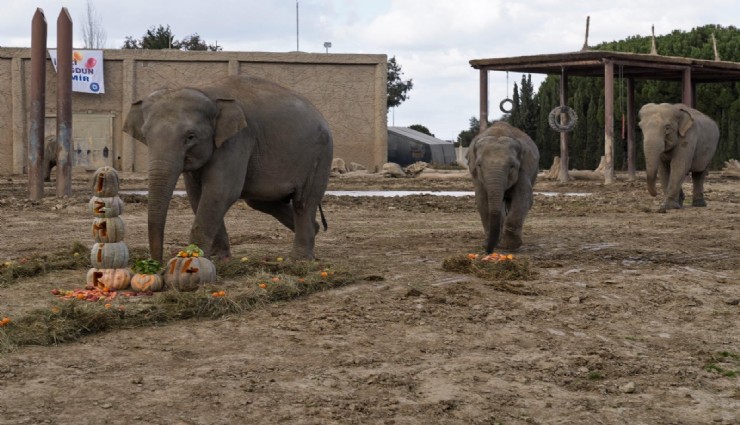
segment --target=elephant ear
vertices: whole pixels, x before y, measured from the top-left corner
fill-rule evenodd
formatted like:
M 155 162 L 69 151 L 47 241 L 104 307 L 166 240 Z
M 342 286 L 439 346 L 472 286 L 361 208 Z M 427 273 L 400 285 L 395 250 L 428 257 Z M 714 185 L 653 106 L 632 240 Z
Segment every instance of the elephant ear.
M 142 132 L 142 127 L 144 122 L 142 108 L 142 101 L 140 100 L 133 103 L 125 121 L 123 127 L 123 131 L 142 143 L 147 144 L 146 140 Z
M 678 117 L 678 131 L 680 136 L 684 137 L 688 131 L 693 125 L 694 121 L 690 111 L 684 108 L 679 108 Z
M 246 117 L 242 109 L 234 99 L 216 99 L 219 110 L 216 120 L 214 141 L 218 148 L 227 140 L 243 129 L 247 127 Z

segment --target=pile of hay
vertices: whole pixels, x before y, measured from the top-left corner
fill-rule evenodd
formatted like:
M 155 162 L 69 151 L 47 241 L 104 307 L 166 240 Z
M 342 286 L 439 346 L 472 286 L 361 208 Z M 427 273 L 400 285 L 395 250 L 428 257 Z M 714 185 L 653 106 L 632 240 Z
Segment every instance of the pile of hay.
M 536 272 L 531 269 L 528 259 L 516 258 L 508 259 L 504 261 L 490 261 L 484 260 L 479 256 L 460 254 L 445 259 L 442 264 L 442 268 L 447 271 L 474 275 L 483 279 L 494 281 L 523 280 L 533 280 L 536 276 Z

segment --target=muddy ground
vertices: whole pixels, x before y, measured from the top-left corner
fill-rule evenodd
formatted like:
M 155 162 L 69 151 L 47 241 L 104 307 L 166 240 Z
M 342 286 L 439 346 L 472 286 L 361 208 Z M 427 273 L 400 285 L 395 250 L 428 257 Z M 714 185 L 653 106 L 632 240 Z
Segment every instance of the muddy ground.
M 357 265 L 361 276 L 383 276 L 383 280 L 372 279 L 217 320 L 192 320 L 153 328 L 121 330 L 87 337 L 77 342 L 48 347 L 23 347 L 0 355 L 0 423 L 5 424 L 603 424 L 740 424 L 740 182 L 712 175 L 706 185 L 708 206 L 657 214 L 658 201 L 649 196 L 642 182 L 619 181 L 607 187 L 595 180 L 562 184 L 538 180 L 536 192 L 561 192 L 557 197 L 538 194 L 524 229 L 524 246 L 516 255 L 529 260 L 538 278 L 508 285 L 444 271 L 440 263 L 449 256 L 482 251 L 483 231 L 471 197 L 416 196 L 400 198 L 327 197 L 324 206 L 330 228 L 318 236 L 317 255 L 332 263 Z M 25 180 L 17 176 L 0 180 L 0 260 L 14 260 L 69 246 L 74 240 L 91 244 L 85 178 L 75 180 L 75 195 L 67 200 L 50 197 L 36 203 L 25 200 Z M 226 217 L 234 255 L 286 255 L 290 250 L 292 235 L 272 218 L 237 204 Z M 84 275 L 77 270 L 34 277 L 0 289 L 0 315 L 13 316 L 30 307 L 51 302 L 50 288 L 83 284 Z M 466 174 L 443 178 L 391 179 L 369 176 L 332 178 L 330 190 L 368 189 L 473 190 Z M 146 205 L 139 196 L 125 196 L 126 242 L 133 248 L 146 248 Z M 169 250 L 186 244 L 192 215 L 184 199 L 176 199 L 171 209 L 166 234 Z M 124 190 L 145 188 L 145 176 L 122 173 Z M 238 279 L 222 282 L 226 288 L 240 285 Z M 590 194 L 580 197 L 565 194 L 574 192 Z

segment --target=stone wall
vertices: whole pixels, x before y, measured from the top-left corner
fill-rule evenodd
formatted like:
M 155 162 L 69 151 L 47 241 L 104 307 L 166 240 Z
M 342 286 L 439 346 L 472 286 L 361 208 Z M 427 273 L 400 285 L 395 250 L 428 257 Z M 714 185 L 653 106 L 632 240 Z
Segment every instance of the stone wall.
M 110 114 L 113 118 L 111 136 L 112 166 L 123 171 L 147 171 L 147 147 L 122 132 L 122 125 L 131 103 L 162 87 L 193 86 L 206 85 L 228 75 L 248 75 L 268 79 L 298 92 L 314 103 L 327 119 L 332 129 L 335 143 L 334 156 L 362 164 L 371 169 L 382 165 L 387 157 L 386 88 L 386 55 L 236 52 L 189 52 L 162 50 L 104 50 L 105 94 L 73 93 L 73 114 Z M 20 174 L 26 172 L 30 101 L 30 48 L 0 48 L 0 166 L 0 175 Z M 53 117 L 56 112 L 56 76 L 50 61 L 47 61 L 46 114 Z

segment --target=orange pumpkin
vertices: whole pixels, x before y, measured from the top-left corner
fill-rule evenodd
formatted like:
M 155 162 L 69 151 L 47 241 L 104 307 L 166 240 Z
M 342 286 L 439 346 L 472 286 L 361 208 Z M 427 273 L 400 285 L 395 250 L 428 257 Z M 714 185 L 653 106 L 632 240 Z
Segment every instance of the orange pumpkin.
M 124 268 L 128 264 L 129 258 L 129 254 L 127 246 L 124 242 L 118 242 L 114 243 L 98 243 L 94 244 L 91 250 L 91 257 L 90 257 L 93 268 L 112 269 Z
M 128 288 L 131 280 L 131 271 L 127 268 L 104 269 L 92 268 L 87 272 L 87 285 L 102 289 L 119 290 Z
M 109 218 L 95 218 L 93 222 L 92 229 L 93 238 L 99 243 L 111 243 L 120 242 L 124 239 L 125 231 L 125 226 L 123 220 L 119 217 L 111 217 Z
M 135 273 L 132 277 L 130 283 L 131 287 L 134 291 L 141 292 L 154 291 L 154 292 L 162 290 L 164 285 L 163 277 L 159 274 L 149 274 Z
M 116 196 L 110 197 L 102 197 L 93 196 L 88 205 L 88 209 L 95 217 L 104 218 L 117 217 L 123 213 L 123 206 L 124 204 L 120 197 Z
M 118 194 L 120 185 L 118 174 L 114 168 L 105 166 L 98 169 L 94 174 L 92 180 L 92 195 L 99 197 L 113 197 Z
M 182 291 L 194 291 L 200 286 L 207 283 L 214 283 L 216 280 L 216 271 L 215 266 L 211 261 L 204 257 L 175 257 L 170 260 L 165 268 L 164 279 L 165 283 L 177 290 Z

